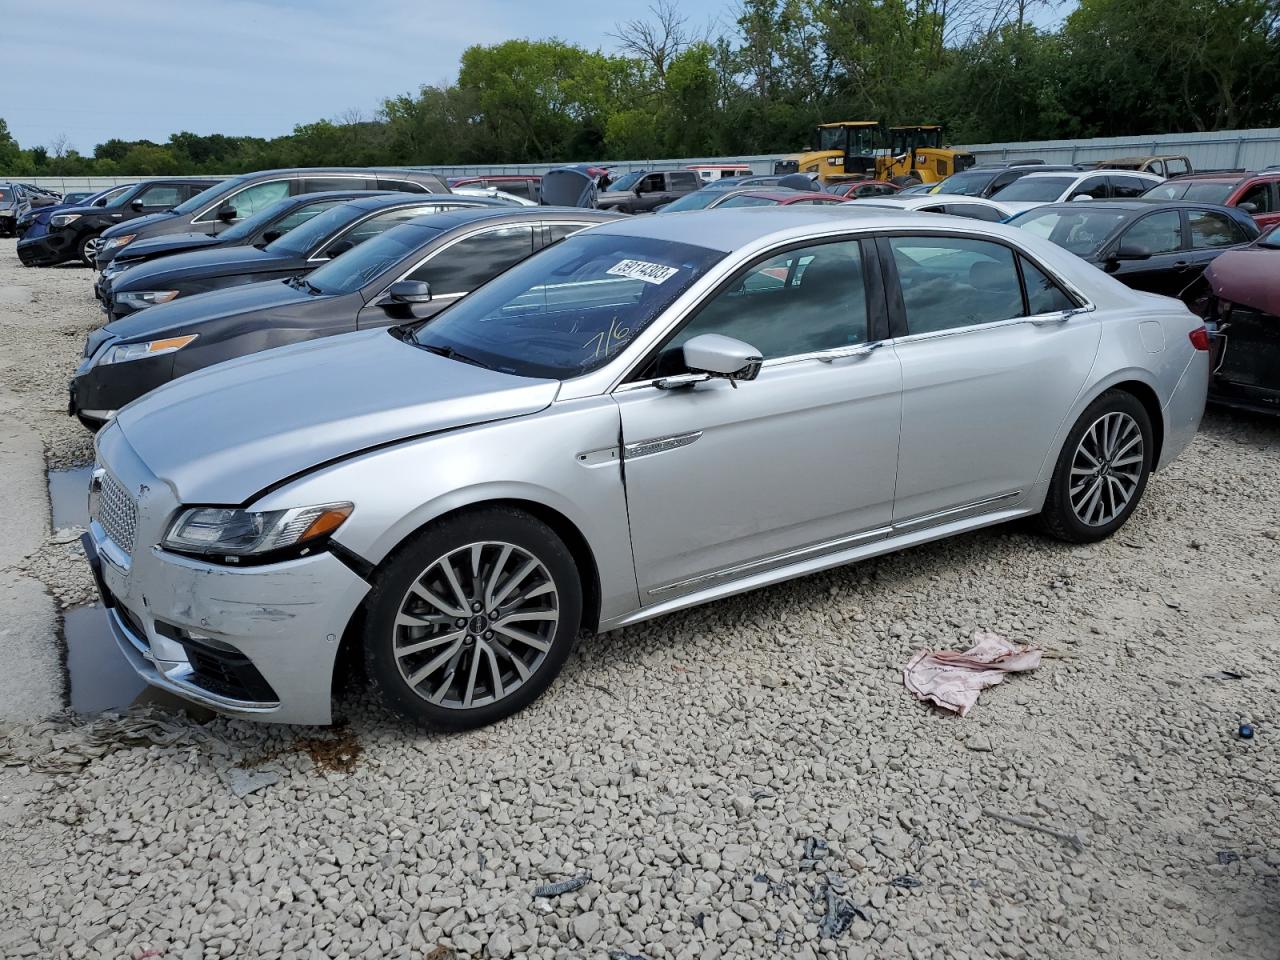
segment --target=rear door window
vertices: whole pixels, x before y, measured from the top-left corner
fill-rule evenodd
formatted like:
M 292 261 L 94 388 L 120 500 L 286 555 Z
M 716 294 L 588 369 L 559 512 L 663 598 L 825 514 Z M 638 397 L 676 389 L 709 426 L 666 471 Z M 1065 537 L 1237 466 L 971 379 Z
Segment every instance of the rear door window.
M 1165 160 L 1165 175 L 1168 177 L 1180 176 L 1190 172 L 1189 166 L 1186 160 L 1179 158 L 1170 158 Z
M 433 295 L 460 295 L 471 291 L 532 253 L 534 229 L 532 224 L 490 228 L 456 242 L 434 254 L 410 274 L 407 279 L 425 281 L 431 285 Z
M 1086 196 L 1096 199 L 1103 199 L 1109 196 L 1106 176 L 1096 176 L 1087 178 L 1078 184 L 1069 194 L 1066 199 L 1070 200 L 1082 196 Z
M 668 174 L 671 191 L 685 192 L 698 189 L 700 185 L 697 175 L 691 172 L 685 172 L 677 171 Z
M 1117 198 L 1130 198 L 1140 196 L 1151 186 L 1150 182 L 1137 177 L 1113 174 L 1107 177 L 1111 191 L 1111 196 Z
M 906 236 L 888 238 L 899 279 L 909 334 L 931 333 L 1015 318 L 1024 315 L 1023 294 L 1013 251 L 1002 245 L 988 241 L 957 237 Z
M 421 193 L 428 193 L 432 192 L 425 186 L 417 182 L 380 177 L 376 179 L 376 189 L 386 191 Z
M 1243 229 L 1225 214 L 1207 210 L 1189 210 L 1187 216 L 1193 250 L 1222 247 L 1243 243 L 1248 239 Z
M 166 210 L 179 204 L 184 198 L 178 185 L 156 184 L 142 190 L 136 199 L 146 208 Z

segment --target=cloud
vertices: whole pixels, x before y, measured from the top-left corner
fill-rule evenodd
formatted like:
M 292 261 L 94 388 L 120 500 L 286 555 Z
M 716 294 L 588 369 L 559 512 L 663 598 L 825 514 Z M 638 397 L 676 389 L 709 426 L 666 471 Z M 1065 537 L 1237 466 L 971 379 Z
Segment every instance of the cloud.
M 344 0 L 126 0 L 105 4 L 92 0 L 60 0 L 55 4 L 23 4 L 6 12 L 4 88 L 0 90 L 0 112 L 22 146 L 44 144 L 64 132 L 82 153 L 110 137 L 164 139 L 176 131 L 272 136 L 286 133 L 296 124 L 335 116 L 353 108 L 372 115 L 384 98 L 453 79 L 461 52 L 470 45 L 495 43 L 514 38 L 554 36 L 592 48 L 613 46 L 607 34 L 621 14 L 616 6 L 552 0 L 535 4 L 520 0 L 367 0 L 359 4 Z M 689 0 L 689 14 L 700 21 L 720 11 L 729 0 Z

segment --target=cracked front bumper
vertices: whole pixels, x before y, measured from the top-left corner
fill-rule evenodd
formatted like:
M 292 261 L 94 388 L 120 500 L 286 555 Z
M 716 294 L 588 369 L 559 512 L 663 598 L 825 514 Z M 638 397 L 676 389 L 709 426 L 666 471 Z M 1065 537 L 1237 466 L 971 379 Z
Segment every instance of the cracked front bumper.
M 95 503 L 83 542 L 101 592 L 115 640 L 128 661 L 146 682 L 180 697 L 230 716 L 285 723 L 329 724 L 333 675 L 339 642 L 370 585 L 327 551 L 287 562 L 240 568 L 208 563 L 166 551 L 158 544 L 179 507 L 165 483 L 146 472 L 113 423 L 100 433 L 100 463 L 135 500 L 137 514 L 133 545 L 127 550 L 113 541 L 100 521 Z

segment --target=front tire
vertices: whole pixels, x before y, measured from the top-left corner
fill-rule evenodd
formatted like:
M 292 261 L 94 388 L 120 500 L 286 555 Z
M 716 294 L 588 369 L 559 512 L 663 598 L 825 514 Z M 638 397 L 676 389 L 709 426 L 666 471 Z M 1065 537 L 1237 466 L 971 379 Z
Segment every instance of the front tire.
M 1102 394 L 1087 408 L 1070 431 L 1060 453 L 1040 517 L 1040 525 L 1049 534 L 1066 542 L 1085 543 L 1103 540 L 1124 525 L 1140 501 L 1152 469 L 1153 433 L 1147 409 L 1131 394 L 1117 389 Z
M 453 517 L 428 527 L 399 550 L 383 568 L 370 595 L 363 644 L 370 680 L 390 708 L 430 728 L 459 730 L 483 726 L 514 714 L 537 698 L 558 675 L 572 650 L 582 621 L 582 585 L 572 554 L 550 527 L 523 511 L 495 506 Z
M 96 254 L 102 243 L 100 234 L 88 234 L 80 240 L 77 246 L 77 255 L 82 264 L 93 268 Z

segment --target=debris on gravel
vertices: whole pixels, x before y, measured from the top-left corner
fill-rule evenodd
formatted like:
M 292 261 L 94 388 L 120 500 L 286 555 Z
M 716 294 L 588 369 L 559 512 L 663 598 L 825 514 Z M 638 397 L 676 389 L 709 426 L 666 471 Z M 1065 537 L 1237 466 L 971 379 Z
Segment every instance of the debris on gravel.
M 1280 785 L 1272 726 L 1280 706 L 1280 422 L 1211 410 L 1192 448 L 1151 481 L 1142 504 L 1120 535 L 1092 546 L 1048 542 L 1019 525 L 1000 527 L 739 596 L 582 642 L 559 681 L 527 710 L 493 727 L 457 734 L 426 734 L 385 713 L 357 682 L 338 699 L 345 725 L 335 732 L 142 713 L 153 738 L 72 720 L 5 730 L 0 771 L 0 956 L 459 960 L 636 957 L 658 960 L 870 958 L 1060 960 L 1272 960 L 1280 934 Z M 0 377 L 18 376 L 56 462 L 89 444 L 67 442 L 61 395 L 93 308 L 87 270 L 22 271 L 0 243 L 0 286 L 20 275 L 35 301 L 0 308 L 0 333 L 44 344 L 13 346 L 0 362 Z M 902 688 L 900 666 L 916 650 L 958 648 L 980 629 L 1049 651 L 1038 670 L 984 692 L 981 710 L 964 721 L 917 701 Z M 227 783 L 232 770 L 274 772 L 279 781 L 237 798 Z M 1088 839 L 1081 849 L 1044 832 L 984 817 L 985 808 Z M 587 883 L 554 897 L 530 896 L 539 887 L 586 876 Z M 826 853 L 801 870 L 809 838 L 825 840 Z M 311 740 L 337 745 L 331 764 Z

